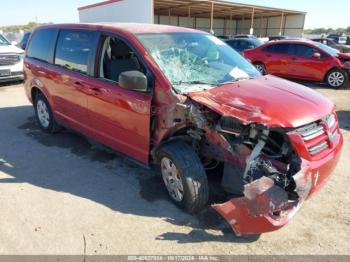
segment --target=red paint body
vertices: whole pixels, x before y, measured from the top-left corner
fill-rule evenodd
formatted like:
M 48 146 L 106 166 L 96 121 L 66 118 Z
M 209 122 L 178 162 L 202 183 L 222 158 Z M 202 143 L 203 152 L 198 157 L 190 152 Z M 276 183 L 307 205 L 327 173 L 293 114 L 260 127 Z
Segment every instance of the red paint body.
M 245 50 L 243 55 L 253 63 L 262 63 L 266 68 L 267 73 L 278 76 L 287 78 L 291 78 L 307 80 L 323 82 L 327 74 L 331 69 L 338 68 L 349 70 L 348 65 L 340 61 L 339 58 L 332 56 L 321 49 L 313 41 L 291 40 L 284 40 L 275 42 L 275 41 L 267 43 L 254 49 Z M 321 54 L 321 58 L 317 58 L 300 55 L 286 54 L 282 54 L 266 51 L 265 48 L 276 44 L 293 44 L 291 45 L 300 44 L 305 45 L 316 49 Z M 346 59 L 350 59 L 350 55 L 340 53 L 339 55 Z
M 296 128 L 323 118 L 334 110 L 334 105 L 325 97 L 303 86 L 271 76 L 237 82 L 211 89 L 207 91 L 191 93 L 187 96 L 177 94 L 172 90 L 172 86 L 144 48 L 136 38 L 135 33 L 199 32 L 191 29 L 164 26 L 129 24 L 91 25 L 69 24 L 48 26 L 49 28 L 93 30 L 115 34 L 128 40 L 154 75 L 154 88 L 152 95 L 124 89 L 117 85 L 100 80 L 92 76 L 84 75 L 30 58 L 25 57 L 25 82 L 26 94 L 32 102 L 32 88 L 38 88 L 47 98 L 58 122 L 100 142 L 146 165 L 152 161 L 152 151 L 178 131 L 187 126 L 185 123 L 172 124 L 168 121 L 174 113 L 177 104 L 192 101 L 205 106 L 223 116 L 233 117 L 247 124 L 256 123 L 272 127 Z M 253 214 L 250 206 L 263 207 L 273 198 L 264 190 L 253 202 L 244 198 L 234 199 L 226 203 L 212 206 L 227 220 L 238 235 L 262 233 L 275 230 L 286 224 L 298 207 L 285 206 L 281 216 L 271 216 L 269 208 L 262 209 Z M 299 134 L 293 131 L 287 134 L 295 151 L 302 161 L 302 168 L 296 176 L 297 186 L 304 190 L 303 200 L 323 186 L 331 174 L 339 158 L 343 140 L 337 123 L 334 131 L 338 134 L 328 149 L 314 157 L 308 153 L 307 146 Z M 228 144 L 221 140 L 222 136 L 212 130 L 206 136 L 227 151 Z M 258 49 L 246 53 L 248 58 L 264 56 Z M 244 164 L 246 155 L 250 152 L 245 152 L 244 157 L 237 156 L 239 163 Z M 322 70 L 317 77 L 322 78 L 326 69 Z M 333 62 L 329 60 L 325 64 L 331 66 Z M 156 120 L 151 128 L 152 118 Z M 324 64 L 316 67 L 325 68 Z

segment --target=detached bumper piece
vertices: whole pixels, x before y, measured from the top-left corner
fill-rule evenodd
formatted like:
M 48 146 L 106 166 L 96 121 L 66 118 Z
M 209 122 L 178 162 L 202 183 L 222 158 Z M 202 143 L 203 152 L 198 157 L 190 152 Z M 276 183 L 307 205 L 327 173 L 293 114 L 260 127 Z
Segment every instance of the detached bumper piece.
M 244 186 L 244 197 L 232 199 L 229 201 L 222 204 L 216 204 L 212 206 L 220 215 L 222 215 L 232 228 L 237 236 L 249 235 L 253 235 L 276 230 L 284 226 L 296 212 L 298 208 L 298 201 L 292 201 L 288 200 L 288 193 L 281 188 L 275 185 L 273 180 L 267 177 L 263 177 Z

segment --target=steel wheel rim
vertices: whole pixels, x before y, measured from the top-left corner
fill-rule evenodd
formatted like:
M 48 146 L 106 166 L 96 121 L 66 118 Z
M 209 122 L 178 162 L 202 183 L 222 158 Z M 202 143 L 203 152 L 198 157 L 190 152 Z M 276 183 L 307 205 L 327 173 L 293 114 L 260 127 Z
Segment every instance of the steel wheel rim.
M 47 128 L 49 126 L 50 122 L 50 117 L 49 112 L 47 106 L 45 102 L 41 100 L 40 99 L 37 103 L 37 110 L 38 118 L 40 122 L 41 125 L 45 128 Z
M 161 171 L 164 182 L 170 195 L 175 201 L 180 202 L 182 201 L 184 196 L 184 192 L 182 180 L 179 172 L 172 160 L 166 157 L 163 157 L 161 161 Z
M 344 83 L 345 79 L 344 75 L 342 73 L 338 72 L 334 72 L 329 75 L 328 80 L 331 86 L 338 87 L 342 85 Z
M 266 73 L 265 72 L 265 71 L 262 65 L 255 65 L 257 70 L 262 74 Z

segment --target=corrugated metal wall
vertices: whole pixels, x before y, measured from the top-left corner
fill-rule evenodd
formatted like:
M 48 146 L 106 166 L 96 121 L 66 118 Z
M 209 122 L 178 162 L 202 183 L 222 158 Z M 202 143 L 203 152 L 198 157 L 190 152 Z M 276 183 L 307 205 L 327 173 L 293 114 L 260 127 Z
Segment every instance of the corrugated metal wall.
M 245 34 L 249 34 L 251 25 L 251 17 L 247 17 L 239 20 L 219 19 L 214 19 L 214 31 L 216 35 L 226 35 Z M 210 31 L 210 18 L 196 18 L 168 16 L 155 16 L 153 21 L 157 24 L 164 24 L 194 28 L 205 31 Z M 254 22 L 254 34 L 260 37 L 272 36 L 279 35 L 282 16 L 276 17 L 270 17 L 268 18 L 260 16 L 261 17 L 255 17 Z M 289 15 L 283 17 L 282 26 L 282 34 L 288 36 L 301 37 L 303 32 L 305 15 Z

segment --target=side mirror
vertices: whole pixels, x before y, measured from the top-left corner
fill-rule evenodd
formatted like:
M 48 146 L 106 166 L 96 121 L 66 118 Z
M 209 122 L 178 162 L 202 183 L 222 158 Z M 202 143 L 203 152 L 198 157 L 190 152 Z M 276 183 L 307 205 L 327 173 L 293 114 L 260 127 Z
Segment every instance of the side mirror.
M 321 58 L 321 54 L 317 52 L 313 54 L 312 57 L 312 58 L 319 59 Z
M 143 92 L 147 91 L 147 89 L 148 83 L 147 78 L 142 72 L 136 71 L 124 71 L 126 72 L 122 72 L 119 76 L 119 86 L 126 89 L 131 90 L 139 91 Z
M 17 46 L 19 44 L 15 41 L 11 41 L 11 45 Z

